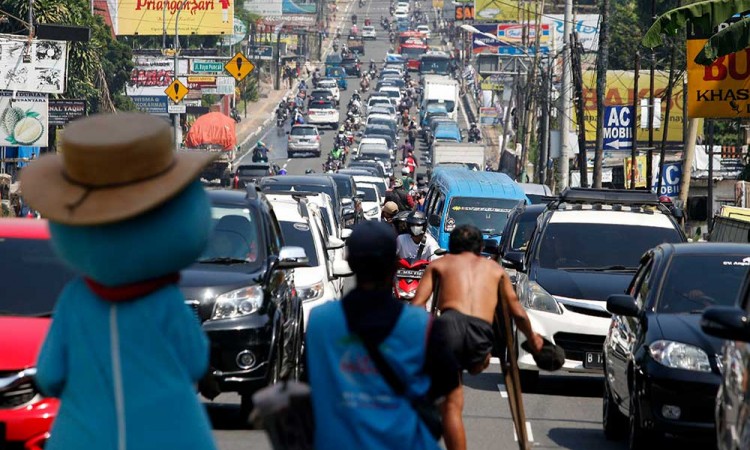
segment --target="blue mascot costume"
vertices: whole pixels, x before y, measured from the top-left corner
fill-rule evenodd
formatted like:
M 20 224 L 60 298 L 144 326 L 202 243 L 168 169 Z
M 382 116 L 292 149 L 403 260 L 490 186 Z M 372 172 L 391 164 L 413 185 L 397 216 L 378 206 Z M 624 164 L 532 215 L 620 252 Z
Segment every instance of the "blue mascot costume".
M 49 220 L 53 245 L 62 259 L 83 275 L 65 287 L 57 302 L 51 326 L 39 356 L 36 382 L 44 394 L 60 398 L 61 405 L 45 449 L 114 449 L 118 450 L 177 449 L 215 450 L 208 417 L 197 396 L 195 385 L 208 369 L 208 342 L 176 284 L 179 270 L 191 264 L 204 250 L 210 233 L 211 217 L 209 200 L 196 178 L 212 156 L 198 153 L 174 153 L 171 131 L 164 121 L 144 114 L 97 115 L 70 123 L 62 141 L 63 154 L 40 157 L 21 172 L 21 179 L 25 200 Z

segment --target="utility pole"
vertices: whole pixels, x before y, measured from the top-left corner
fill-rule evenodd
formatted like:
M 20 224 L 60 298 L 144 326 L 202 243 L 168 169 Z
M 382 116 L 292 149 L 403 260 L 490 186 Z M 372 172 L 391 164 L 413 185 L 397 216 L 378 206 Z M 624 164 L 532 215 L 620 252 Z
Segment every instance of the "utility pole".
M 710 233 L 713 227 L 713 202 L 714 198 L 713 189 L 713 157 L 714 135 L 714 120 L 710 119 L 708 122 L 708 173 L 707 196 L 707 224 L 708 232 Z
M 650 190 L 653 173 L 653 166 L 652 168 L 654 141 L 654 127 L 656 111 L 654 98 L 655 90 L 655 71 L 656 61 L 654 48 L 650 49 L 650 70 L 649 93 L 649 101 L 647 110 L 649 111 L 648 118 L 649 118 L 648 131 L 647 165 L 646 169 L 647 186 Z M 657 20 L 655 9 L 656 0 L 651 0 L 651 10 L 652 24 Z
M 173 57 L 173 68 L 174 80 L 178 80 L 179 73 L 178 66 L 178 48 L 180 44 L 179 41 L 179 28 L 178 30 L 179 19 L 182 11 L 189 0 L 183 0 L 175 16 L 175 29 L 173 45 L 174 54 Z M 179 150 L 180 146 L 179 132 L 178 131 L 180 126 L 179 122 L 180 114 L 175 113 L 173 116 L 174 138 L 174 142 L 175 150 Z
M 546 168 L 549 151 L 548 139 L 549 131 L 550 114 L 551 76 L 552 72 L 551 59 L 548 54 L 547 61 L 547 70 L 540 71 L 541 75 L 541 81 L 542 89 L 540 89 L 542 104 L 542 114 L 538 140 L 539 144 L 539 151 L 535 181 L 541 184 L 545 183 Z
M 604 103 L 607 78 L 609 43 L 608 22 L 609 0 L 601 0 L 600 14 L 599 49 L 598 57 L 596 61 L 596 72 L 597 80 L 596 84 L 597 110 L 596 133 L 596 140 L 594 152 L 593 185 L 594 188 L 601 188 L 602 176 L 603 140 L 604 115 L 605 107 Z
M 657 176 L 657 195 L 661 195 L 662 179 L 665 161 L 666 144 L 668 136 L 670 113 L 671 109 L 674 78 L 674 70 L 676 55 L 676 47 L 672 41 L 669 71 L 669 77 L 666 95 L 666 109 L 662 127 L 662 136 L 660 153 L 659 168 Z
M 572 0 L 565 0 L 564 14 L 563 61 L 562 86 L 561 89 L 561 139 L 562 146 L 559 167 L 561 177 L 560 186 L 561 190 L 569 186 L 569 160 L 570 146 L 571 108 L 571 62 L 570 58 L 572 26 Z
M 585 118 L 583 102 L 583 86 L 581 57 L 582 49 L 578 41 L 577 32 L 573 32 L 572 39 L 571 55 L 575 96 L 575 103 L 577 119 L 578 133 L 579 156 L 578 160 L 580 177 L 580 187 L 589 187 L 588 178 L 585 130 Z
M 633 112 L 633 116 L 631 122 L 632 135 L 631 160 L 631 168 L 630 173 L 624 175 L 629 176 L 630 184 L 630 189 L 635 189 L 635 175 L 637 167 L 637 158 L 638 154 L 637 145 L 637 140 L 638 126 L 637 113 L 639 105 L 639 84 L 640 62 L 640 53 L 636 49 L 634 71 L 633 100 L 632 98 Z

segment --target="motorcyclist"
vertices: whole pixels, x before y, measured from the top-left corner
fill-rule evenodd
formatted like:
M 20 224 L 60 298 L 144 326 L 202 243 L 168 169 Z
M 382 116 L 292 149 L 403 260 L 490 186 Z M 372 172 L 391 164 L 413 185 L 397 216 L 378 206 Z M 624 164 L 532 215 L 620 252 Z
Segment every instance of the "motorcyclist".
M 299 110 L 295 110 L 294 124 L 304 124 L 305 122 L 304 117 Z
M 321 77 L 320 68 L 316 68 L 312 76 L 313 86 L 317 86 L 318 83 Z
M 343 158 L 344 153 L 342 149 L 339 145 L 336 145 L 331 152 L 331 156 L 335 159 L 340 160 Z
M 286 175 L 287 173 L 286 169 L 282 168 L 278 171 L 278 175 Z
M 397 254 L 400 258 L 409 259 L 428 259 L 431 261 L 439 257 L 435 253 L 440 248 L 436 240 L 426 232 L 427 226 L 427 220 L 425 214 L 419 211 L 412 211 L 408 216 L 406 220 L 409 233 L 400 235 L 397 240 Z
M 369 88 L 369 81 L 366 75 L 367 74 L 363 74 L 360 81 L 360 86 L 363 91 L 367 91 Z
M 376 65 L 373 59 L 370 59 L 369 66 L 369 71 L 374 73 L 376 70 Z
M 479 142 L 481 139 L 481 132 L 477 126 L 475 122 L 472 122 L 470 128 L 469 133 L 468 131 L 469 142 Z
M 252 157 L 252 162 L 268 162 L 268 152 L 269 150 L 263 142 L 264 141 L 258 141 L 255 146 L 253 150 Z
M 415 173 L 418 166 L 417 160 L 412 151 L 409 152 L 403 163 L 404 169 L 408 169 L 408 175 L 413 176 Z

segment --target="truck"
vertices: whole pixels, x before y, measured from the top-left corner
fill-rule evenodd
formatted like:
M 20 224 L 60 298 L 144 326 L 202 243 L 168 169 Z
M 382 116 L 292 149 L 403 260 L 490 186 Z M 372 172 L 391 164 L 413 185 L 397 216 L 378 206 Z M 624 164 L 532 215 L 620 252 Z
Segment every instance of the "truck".
M 220 112 L 210 112 L 199 117 L 191 126 L 185 138 L 183 150 L 216 153 L 215 159 L 201 172 L 200 179 L 212 184 L 218 182 L 222 186 L 229 187 L 234 175 L 232 165 L 236 155 L 237 147 L 236 124 L 235 120 Z
M 458 114 L 460 90 L 458 81 L 446 76 L 436 75 L 427 75 L 423 77 L 423 85 L 422 98 L 420 108 L 420 122 L 424 119 L 423 114 L 428 110 L 427 106 L 433 104 L 444 104 L 449 117 L 455 121 L 458 119 Z
M 450 165 L 455 166 L 460 165 L 472 170 L 483 170 L 485 163 L 485 153 L 487 146 L 481 143 L 456 143 L 435 141 L 433 145 L 432 160 L 432 168 L 436 167 L 440 165 Z

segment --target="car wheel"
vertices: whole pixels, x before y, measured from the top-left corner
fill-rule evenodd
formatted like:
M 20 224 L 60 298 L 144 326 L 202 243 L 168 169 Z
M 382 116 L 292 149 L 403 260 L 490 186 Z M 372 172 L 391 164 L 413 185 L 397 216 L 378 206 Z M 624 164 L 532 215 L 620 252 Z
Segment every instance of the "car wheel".
M 647 430 L 641 427 L 641 421 L 639 408 L 636 404 L 635 395 L 631 390 L 629 414 L 629 422 L 628 445 L 629 450 L 638 450 L 650 448 L 655 448 L 658 440 L 659 435 L 651 430 Z
M 537 387 L 539 379 L 539 371 L 531 370 L 519 370 L 519 377 L 521 384 L 523 392 L 532 391 Z
M 621 413 L 612 395 L 609 387 L 609 383 L 605 379 L 604 383 L 603 402 L 603 410 L 602 423 L 605 436 L 607 440 L 618 440 L 624 437 L 627 431 L 628 421 L 627 423 L 628 418 Z
M 294 366 L 290 375 L 290 379 L 296 381 L 302 380 L 304 371 L 304 367 L 303 344 L 304 340 L 303 335 L 304 326 L 303 319 L 301 319 L 297 332 L 297 336 L 296 340 L 294 356 Z
M 281 374 L 282 370 L 283 356 L 283 344 L 281 336 L 278 336 L 278 342 L 277 347 L 275 351 L 275 358 L 272 362 L 272 366 L 270 371 L 268 375 L 268 386 L 275 384 L 280 381 Z
M 245 425 L 250 425 L 250 414 L 252 413 L 254 406 L 252 399 L 252 393 L 244 393 L 240 394 L 241 399 L 240 404 L 240 418 L 241 422 Z

